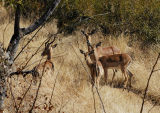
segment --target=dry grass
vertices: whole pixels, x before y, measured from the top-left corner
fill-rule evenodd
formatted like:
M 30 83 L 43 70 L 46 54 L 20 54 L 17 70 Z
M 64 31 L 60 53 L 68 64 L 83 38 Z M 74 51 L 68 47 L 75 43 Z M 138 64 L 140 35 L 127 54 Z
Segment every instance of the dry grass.
M 77 31 L 74 35 L 64 37 L 63 35 L 59 35 L 55 43 L 58 43 L 58 45 L 54 50 L 52 61 L 54 62 L 55 67 L 55 71 L 53 75 L 49 75 L 45 74 L 42 79 L 42 82 L 37 101 L 35 105 L 34 112 L 41 113 L 46 113 L 49 108 L 49 102 L 51 97 L 52 91 L 56 76 L 58 75 L 56 84 L 51 102 L 52 107 L 50 108 L 50 112 L 57 113 L 95 113 L 93 95 L 91 87 L 90 79 L 88 74 L 89 70 L 84 60 L 83 55 L 80 54 L 79 49 L 86 50 L 86 46 L 85 39 L 81 33 Z M 129 69 L 134 74 L 133 83 L 133 87 L 130 92 L 119 87 L 120 83 L 124 80 L 123 79 L 119 70 L 117 74 L 114 81 L 114 88 L 108 85 L 103 85 L 103 76 L 100 84 L 101 88 L 99 90 L 107 113 L 139 113 L 142 101 L 142 97 L 143 91 L 146 85 L 149 74 L 152 66 L 157 55 L 151 48 L 145 53 L 139 49 L 139 42 L 129 42 L 131 37 L 122 35 L 118 37 L 108 36 L 104 37 L 98 33 L 93 36 L 94 38 L 94 43 L 101 41 L 103 46 L 115 45 L 120 48 L 122 52 L 127 52 L 133 57 L 133 61 Z M 43 27 L 34 40 L 30 43 L 22 54 L 18 58 L 14 64 L 18 67 L 22 67 L 30 57 L 36 50 L 44 40 L 48 37 L 48 33 L 55 33 L 57 29 L 55 22 L 52 22 Z M 148 113 L 150 109 L 150 113 L 159 113 L 160 109 L 159 105 L 160 103 L 159 95 L 160 87 L 159 77 L 160 72 L 156 72 L 152 77 L 150 83 L 147 99 L 144 106 L 144 113 Z M 21 76 L 16 76 L 9 79 L 8 83 L 11 83 L 12 91 L 16 101 L 16 105 L 18 105 L 31 82 L 32 78 L 30 75 L 25 78 Z M 36 84 L 32 83 L 31 87 L 24 99 L 20 107 L 20 111 L 24 113 L 28 111 L 32 105 L 37 89 L 39 82 Z M 0 41 L 3 42 L 3 32 L 5 38 L 4 43 L 6 48 L 13 33 L 13 21 L 6 27 L 8 21 L 4 21 L 4 23 L 0 25 L 1 26 L 0 33 Z M 15 104 L 11 95 L 11 91 L 8 84 L 8 95 L 5 102 L 6 107 L 5 111 L 9 113 L 15 113 Z M 31 69 L 34 65 L 38 64 L 38 60 L 41 59 L 40 55 L 41 51 L 28 63 L 30 64 L 26 69 Z M 102 113 L 102 108 L 99 99 L 94 88 L 95 95 L 96 107 L 97 113 Z M 23 39 L 21 41 L 18 52 L 24 46 L 34 33 L 30 34 Z M 109 71 L 109 81 L 111 81 L 112 73 L 113 72 Z M 21 26 L 25 26 L 29 25 L 29 22 L 25 23 L 21 23 Z M 72 45 L 79 57 L 79 59 L 73 50 Z M 85 69 L 83 66 L 80 61 L 80 60 L 84 63 Z M 133 43 L 131 47 L 128 46 L 129 43 Z M 157 103 L 155 107 L 153 106 L 156 101 Z M 44 47 L 44 45 L 41 49 L 42 50 Z M 87 69 L 86 73 L 85 67 Z M 5 26 L 6 28 L 4 33 Z

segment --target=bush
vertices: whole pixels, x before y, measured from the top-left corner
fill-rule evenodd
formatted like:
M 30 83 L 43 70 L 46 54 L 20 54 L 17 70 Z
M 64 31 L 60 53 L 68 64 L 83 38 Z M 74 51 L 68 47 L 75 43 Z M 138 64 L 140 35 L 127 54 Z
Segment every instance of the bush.
M 99 27 L 104 34 L 119 34 L 123 32 L 126 33 L 132 34 L 136 34 L 139 38 L 140 39 L 146 42 L 156 43 L 160 43 L 160 4 L 159 0 L 62 0 L 56 11 L 54 15 L 54 17 L 58 19 L 58 27 L 60 32 L 72 33 L 79 26 L 84 25 L 88 26 L 91 25 L 95 27 Z M 54 0 L 34 0 L 36 1 L 30 0 L 17 0 L 21 1 L 23 11 L 23 15 L 26 16 L 30 15 L 32 11 L 34 11 L 34 15 L 39 15 L 47 9 L 52 1 Z M 18 1 L 16 0 L 6 0 L 6 4 L 14 4 L 14 2 L 12 1 Z

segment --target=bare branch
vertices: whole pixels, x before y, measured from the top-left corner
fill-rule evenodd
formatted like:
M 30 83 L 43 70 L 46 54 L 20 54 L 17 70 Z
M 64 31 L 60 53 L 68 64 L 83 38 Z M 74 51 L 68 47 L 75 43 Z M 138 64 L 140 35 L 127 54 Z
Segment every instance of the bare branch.
M 27 28 L 23 28 L 21 29 L 23 34 L 22 33 L 23 36 L 28 34 L 32 32 L 38 28 L 40 26 L 45 23 L 48 19 L 53 13 L 56 7 L 57 7 L 61 0 L 55 0 L 49 9 L 49 10 L 46 11 L 42 17 L 41 17 L 31 25 Z
M 56 84 L 57 78 L 58 76 L 63 63 L 64 63 L 64 58 L 63 61 L 62 61 L 58 72 L 56 76 L 55 80 L 52 91 L 51 97 L 49 101 L 49 106 L 50 108 L 52 98 L 53 96 L 54 91 Z M 49 112 L 49 111 L 48 110 L 48 112 Z
M 35 39 L 35 37 L 40 30 L 41 30 L 43 26 L 41 26 L 33 36 L 27 43 L 21 50 L 14 59 L 13 61 L 15 61 L 17 58 L 27 46 L 33 39 L 34 37 Z
M 160 69 L 157 69 L 152 72 L 160 71 Z
M 27 66 L 30 61 L 38 52 L 41 47 L 42 47 L 46 40 L 48 40 L 47 38 L 39 47 L 36 51 L 29 59 L 25 65 L 24 64 L 23 69 Z
M 31 87 L 32 85 L 32 80 L 29 86 L 25 92 L 19 104 L 16 112 L 18 113 L 20 107 L 27 93 Z
M 10 77 L 14 75 L 18 75 L 22 74 L 23 78 L 24 77 L 28 74 L 32 74 L 33 70 L 24 71 L 18 70 L 20 71 L 12 72 L 10 75 Z
M 38 87 L 35 98 L 32 105 L 31 110 L 30 108 L 29 113 L 32 113 L 32 111 L 35 105 L 39 92 L 41 86 L 42 80 L 42 78 L 44 74 L 46 62 L 45 63 L 45 64 L 43 68 L 41 77 L 40 78 L 40 82 L 38 86 Z M 41 62 L 40 60 L 39 65 Z M 43 57 L 42 58 L 43 60 Z
M 12 98 L 14 103 L 14 107 L 16 108 L 16 112 L 18 108 L 16 103 L 14 95 L 12 91 L 12 85 L 11 87 L 12 83 L 12 79 L 9 84 L 9 87 Z
M 19 29 L 20 15 L 20 7 L 18 3 L 16 10 L 15 17 L 14 29 L 14 33 L 9 44 L 8 49 L 7 47 L 7 52 L 11 53 L 10 54 L 10 60 L 13 61 L 15 55 L 19 44 L 20 38 L 21 38 L 19 34 Z

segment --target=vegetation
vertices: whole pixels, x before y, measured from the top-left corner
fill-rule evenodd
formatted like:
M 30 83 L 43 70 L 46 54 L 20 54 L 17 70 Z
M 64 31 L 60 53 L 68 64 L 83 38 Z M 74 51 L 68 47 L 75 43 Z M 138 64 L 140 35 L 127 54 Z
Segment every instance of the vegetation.
M 53 112 L 57 113 L 62 112 L 91 113 L 95 112 L 99 113 L 102 112 L 102 107 L 95 89 L 92 89 L 89 75 L 89 71 L 83 56 L 80 54 L 79 49 L 87 50 L 86 41 L 78 30 L 73 36 L 65 36 L 61 34 L 57 34 L 56 42 L 58 45 L 53 52 L 54 74 L 45 73 L 43 77 L 37 78 L 37 83 L 34 83 L 32 76 L 29 75 L 24 77 L 20 75 L 8 77 L 8 71 L 16 71 L 21 73 L 21 68 L 25 71 L 32 69 L 42 61 L 41 53 L 44 46 L 44 42 L 54 34 L 57 33 L 57 22 L 48 23 L 32 34 L 26 36 L 19 41 L 19 46 L 17 46 L 17 53 L 21 53 L 12 66 L 13 70 L 10 69 L 11 60 L 10 59 L 11 55 L 6 52 L 6 49 L 1 48 L 8 48 L 8 44 L 13 34 L 14 21 L 8 24 L 7 18 L 11 16 L 7 14 L 6 18 L 2 22 L 0 32 L 0 42 L 4 42 L 0 46 L 0 74 L 1 72 L 0 80 L 1 88 L 0 95 L 1 95 L 0 102 L 3 98 L 5 107 L 3 111 L 8 113 L 19 112 L 27 113 L 30 112 L 37 112 L 41 113 L 48 112 Z M 110 84 L 105 85 L 103 76 L 101 80 L 99 92 L 101 96 L 106 112 L 115 113 L 119 112 L 126 113 L 139 113 L 141 106 L 142 99 L 150 71 L 155 61 L 154 57 L 158 55 L 153 49 L 154 46 L 150 46 L 146 51 L 141 51 L 140 46 L 141 42 L 136 40 L 132 41 L 132 46 L 129 45 L 131 37 L 123 34 L 135 34 L 140 37 L 140 39 L 144 41 L 158 43 L 158 37 L 156 40 L 152 37 L 148 38 L 146 34 L 142 32 L 144 28 L 150 28 L 145 26 L 153 25 L 146 33 L 151 29 L 152 31 L 155 26 L 159 27 L 159 20 L 150 24 L 149 23 L 159 16 L 156 12 L 158 8 L 156 1 L 147 1 L 147 3 L 143 0 L 139 1 L 131 1 L 127 0 L 125 1 L 111 0 L 113 1 L 105 0 L 63 0 L 58 8 L 56 13 L 52 16 L 58 19 L 58 27 L 59 32 L 71 33 L 80 26 L 91 26 L 100 30 L 104 35 L 102 36 L 100 32 L 93 35 L 94 39 L 92 44 L 102 41 L 102 47 L 113 45 L 118 47 L 122 52 L 127 53 L 132 57 L 133 61 L 129 69 L 134 75 L 132 81 L 132 87 L 129 92 L 123 89 L 123 79 L 119 70 L 117 73 L 112 87 L 110 86 L 112 77 L 112 71 L 109 70 L 108 83 Z M 37 18 L 42 15 L 47 10 L 48 6 L 52 0 L 9 0 L 2 0 L 5 1 L 4 7 L 8 8 L 12 7 L 12 9 L 16 8 L 16 3 L 20 4 L 21 12 L 22 16 L 27 19 L 31 18 L 35 20 L 35 16 Z M 159 63 L 157 63 L 155 74 L 151 79 L 145 99 L 144 109 L 143 112 L 158 113 L 160 110 L 159 85 L 160 87 Z M 153 10 L 154 15 L 150 21 L 148 19 L 146 15 L 151 16 L 150 12 L 151 10 L 144 12 L 143 8 L 151 9 L 146 4 L 152 4 L 156 3 L 153 9 L 157 8 L 154 12 Z M 19 35 L 19 27 L 22 34 L 25 30 L 18 26 L 14 33 Z M 28 22 L 21 21 L 20 25 L 22 26 L 31 25 Z M 148 36 L 157 35 L 159 31 L 157 30 L 156 34 L 154 33 Z M 3 102 L 1 102 L 0 109 L 3 108 Z M 29 42 L 29 44 L 24 49 L 25 44 Z M 0 16 L 1 21 L 4 17 Z M 3 11 L 0 14 L 5 15 Z M 156 48 L 157 49 L 159 45 L 157 43 Z M 112 35 L 118 35 L 116 37 Z
M 63 31 L 67 33 L 72 33 L 78 26 L 82 25 L 86 25 L 87 23 L 91 24 L 95 27 L 100 29 L 105 35 L 108 34 L 112 34 L 114 35 L 123 33 L 130 34 L 135 34 L 142 40 L 146 42 L 149 42 L 160 43 L 160 30 L 159 32 L 160 26 L 160 1 L 156 0 L 104 0 L 98 1 L 100 0 L 63 0 L 60 5 L 55 16 L 58 20 L 58 24 L 59 30 L 61 33 Z M 14 6 L 15 2 L 21 4 L 23 11 L 23 16 L 28 17 L 30 17 L 33 11 L 34 11 L 34 15 L 33 16 L 37 15 L 38 16 L 48 8 L 50 2 L 54 1 L 52 0 L 17 0 L 6 0 L 5 2 L 5 6 Z

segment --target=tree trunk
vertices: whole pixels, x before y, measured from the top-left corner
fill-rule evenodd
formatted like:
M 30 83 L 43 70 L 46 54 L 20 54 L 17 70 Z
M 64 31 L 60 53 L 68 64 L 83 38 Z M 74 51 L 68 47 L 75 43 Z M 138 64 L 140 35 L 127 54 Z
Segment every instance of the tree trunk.
M 14 58 L 17 50 L 18 48 L 19 43 L 20 39 L 20 32 L 19 34 L 20 29 L 19 25 L 20 21 L 20 7 L 21 6 L 17 5 L 15 16 L 14 31 L 14 33 L 9 44 L 8 48 L 7 49 L 8 54 L 9 52 L 10 59 L 12 62 Z

